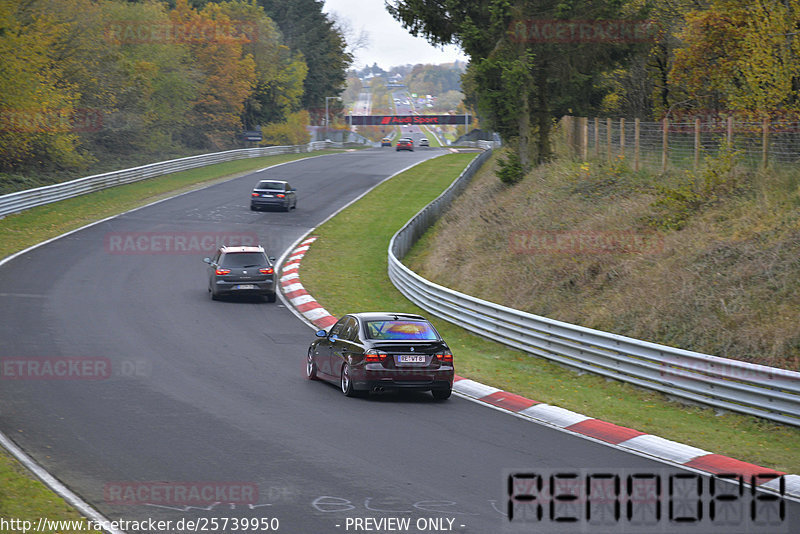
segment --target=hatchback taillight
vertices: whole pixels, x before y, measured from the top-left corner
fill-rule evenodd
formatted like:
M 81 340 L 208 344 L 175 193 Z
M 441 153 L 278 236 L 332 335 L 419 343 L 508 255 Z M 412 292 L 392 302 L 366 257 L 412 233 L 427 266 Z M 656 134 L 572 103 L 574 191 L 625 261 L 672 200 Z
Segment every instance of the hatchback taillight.
M 228 274 L 232 271 L 229 269 L 218 268 L 215 270 L 215 274 L 219 276 Z
M 452 364 L 453 360 L 453 357 L 451 353 L 444 353 L 440 354 L 436 354 L 436 356 L 437 360 L 441 363 L 448 363 Z
M 377 363 L 381 362 L 387 358 L 387 353 L 382 353 L 374 349 L 369 349 L 371 350 L 366 351 L 364 361 L 370 363 Z
M 274 270 L 271 268 L 262 268 L 258 271 L 262 274 L 273 274 Z
M 250 196 L 254 197 L 258 197 L 260 193 L 254 192 L 250 194 L 252 195 Z
M 281 193 L 275 195 L 277 196 L 275 197 L 280 198 L 285 198 L 285 194 L 279 194 Z

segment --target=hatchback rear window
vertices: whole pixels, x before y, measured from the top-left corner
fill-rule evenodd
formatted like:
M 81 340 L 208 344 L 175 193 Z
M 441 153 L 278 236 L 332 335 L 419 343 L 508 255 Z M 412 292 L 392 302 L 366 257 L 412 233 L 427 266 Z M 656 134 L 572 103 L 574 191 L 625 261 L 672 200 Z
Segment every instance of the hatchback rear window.
M 221 266 L 228 267 L 241 267 L 267 265 L 267 260 L 265 254 L 258 252 L 242 252 L 240 253 L 229 253 L 225 254 L 221 262 Z
M 383 340 L 438 340 L 438 336 L 430 323 L 421 321 L 395 320 L 387 321 L 371 321 L 367 322 L 367 329 L 368 337 L 372 339 Z
M 282 182 L 263 181 L 258 183 L 256 189 L 280 190 L 284 190 L 286 185 Z

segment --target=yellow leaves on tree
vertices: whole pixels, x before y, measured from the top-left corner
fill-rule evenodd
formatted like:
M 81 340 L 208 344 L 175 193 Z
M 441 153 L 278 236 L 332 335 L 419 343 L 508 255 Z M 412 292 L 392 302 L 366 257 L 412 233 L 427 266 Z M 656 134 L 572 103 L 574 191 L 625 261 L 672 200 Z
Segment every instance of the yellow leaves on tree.
M 277 123 L 272 123 L 262 127 L 262 134 L 263 138 L 262 145 L 280 145 L 278 146 L 307 144 L 310 140 L 310 135 L 306 127 L 310 124 L 310 116 L 307 110 L 303 110 L 298 112 L 290 114 L 285 122 Z
M 75 150 L 77 139 L 73 132 L 74 107 L 78 97 L 74 87 L 62 83 L 61 66 L 54 58 L 52 52 L 59 39 L 68 29 L 50 16 L 38 3 L 21 4 L 3 1 L 0 5 L 0 163 L 8 170 L 29 159 L 47 160 L 66 165 L 73 164 L 80 159 Z
M 797 55 L 800 50 L 800 36 L 794 36 L 800 20 L 800 2 L 793 0 L 782 2 L 759 0 L 716 0 L 709 8 L 689 13 L 686 18 L 686 27 L 679 36 L 685 46 L 676 51 L 674 64 L 670 76 L 670 83 L 684 86 L 689 95 L 704 106 L 767 115 L 776 111 L 798 108 L 798 96 L 795 84 L 800 77 L 800 63 Z
M 201 71 L 203 79 L 199 87 L 199 95 L 190 114 L 194 127 L 195 143 L 220 147 L 225 145 L 240 127 L 240 117 L 244 109 L 244 103 L 256 84 L 255 62 L 251 54 L 243 54 L 243 46 L 248 40 L 245 34 L 235 27 L 220 5 L 209 3 L 200 12 L 189 6 L 186 0 L 177 0 L 175 9 L 169 13 L 173 24 L 180 25 L 187 30 L 187 41 L 197 67 Z

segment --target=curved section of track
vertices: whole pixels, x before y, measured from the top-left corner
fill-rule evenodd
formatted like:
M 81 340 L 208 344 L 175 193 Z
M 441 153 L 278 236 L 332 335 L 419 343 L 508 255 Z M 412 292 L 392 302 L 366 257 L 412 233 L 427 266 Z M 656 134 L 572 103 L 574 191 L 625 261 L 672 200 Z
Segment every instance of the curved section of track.
M 212 302 L 207 295 L 203 253 L 159 249 L 153 236 L 255 235 L 275 257 L 331 213 L 392 173 L 440 152 L 432 149 L 405 153 L 376 149 L 303 160 L 219 184 L 114 218 L 28 252 L 0 267 L 0 359 L 7 361 L 84 361 L 109 366 L 111 376 L 84 374 L 61 380 L 7 379 L 0 381 L 0 429 L 61 481 L 110 519 L 206 519 L 230 517 L 279 518 L 281 533 L 346 533 L 347 518 L 372 518 L 452 519 L 455 532 L 499 533 L 504 515 L 503 471 L 507 468 L 574 467 L 655 470 L 664 465 L 530 423 L 458 398 L 438 404 L 427 393 L 347 399 L 334 387 L 304 379 L 304 356 L 313 333 L 281 305 L 246 300 Z M 223 488 L 257 488 L 257 498 L 244 504 L 231 493 L 197 502 L 173 502 L 153 493 L 119 494 L 120 488 L 176 487 L 209 482 Z M 248 197 L 254 182 L 267 177 L 288 179 L 298 190 L 298 209 L 289 213 L 250 211 Z M 147 236 L 145 250 L 113 249 L 110 238 Z

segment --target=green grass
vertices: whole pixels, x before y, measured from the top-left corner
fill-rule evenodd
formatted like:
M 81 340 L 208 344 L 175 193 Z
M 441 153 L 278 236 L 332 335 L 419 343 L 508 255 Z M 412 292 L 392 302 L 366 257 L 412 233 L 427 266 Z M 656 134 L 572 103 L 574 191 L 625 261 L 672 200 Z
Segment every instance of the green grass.
M 78 521 L 83 518 L 59 497 L 54 494 L 41 482 L 33 478 L 22 466 L 0 449 L 0 518 L 7 520 L 31 521 L 34 529 L 41 517 L 56 521 Z M 97 533 L 101 531 L 79 530 L 62 530 L 58 532 L 86 532 Z M 21 528 L 13 530 L 0 530 L 0 532 L 21 532 Z
M 227 180 L 268 166 L 312 156 L 333 153 L 335 151 L 321 151 L 308 154 L 289 154 L 232 161 L 175 173 L 101 191 L 34 208 L 17 214 L 10 215 L 0 220 L 0 259 L 40 242 L 93 222 L 175 194 L 217 181 Z
M 588 374 L 581 375 L 545 360 L 533 357 L 472 334 L 447 322 L 430 317 L 456 354 L 456 373 L 486 384 L 601 419 L 745 461 L 791 473 L 800 473 L 799 443 L 800 429 L 773 424 L 757 418 L 728 413 L 720 415 L 713 410 L 671 402 L 660 394 Z M 335 316 L 358 311 L 396 311 L 429 314 L 410 303 L 391 283 L 387 274 L 387 246 L 392 235 L 415 213 L 439 194 L 464 168 L 474 154 L 453 154 L 427 161 L 381 185 L 361 200 L 314 231 L 319 236 L 304 258 L 301 279 L 308 291 Z M 412 253 L 425 250 L 426 236 Z M 359 228 L 358 239 L 353 239 L 352 228 Z
M 86 195 L 34 208 L 21 213 L 8 216 L 0 221 L 0 257 L 4 257 L 40 242 L 95 221 L 198 186 L 233 178 L 261 168 L 306 157 L 336 152 L 332 151 L 321 151 L 308 154 L 299 154 L 272 156 L 228 162 L 163 176 Z M 81 516 L 58 496 L 36 479 L 0 447 L 0 518 L 28 520 L 36 524 L 41 516 L 53 520 L 78 520 Z M 74 532 L 69 529 L 60 532 Z

